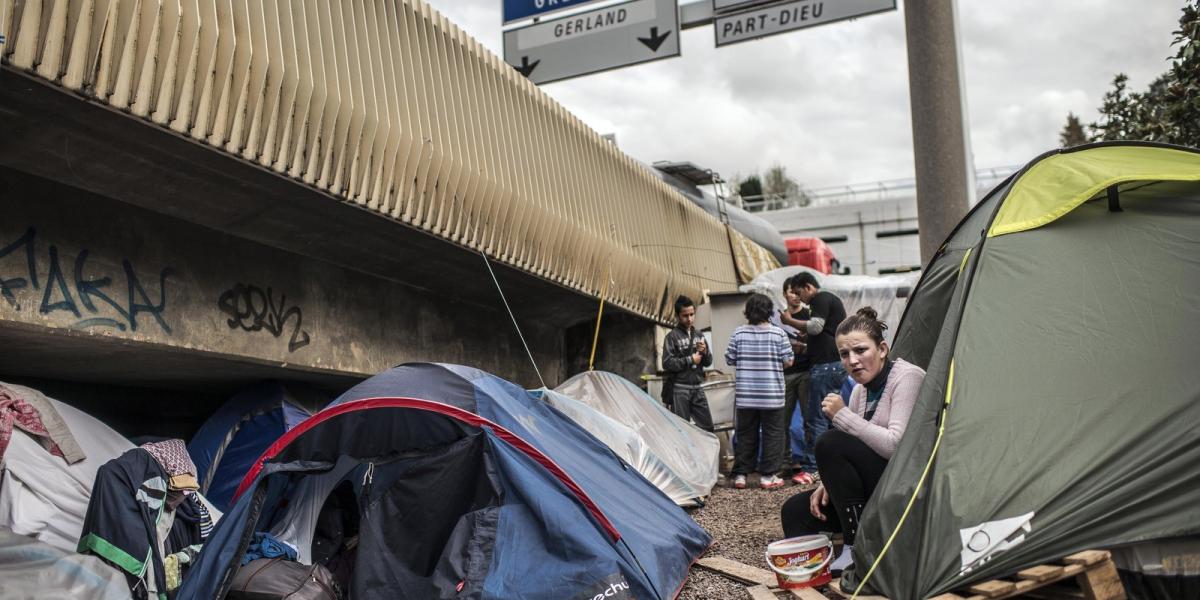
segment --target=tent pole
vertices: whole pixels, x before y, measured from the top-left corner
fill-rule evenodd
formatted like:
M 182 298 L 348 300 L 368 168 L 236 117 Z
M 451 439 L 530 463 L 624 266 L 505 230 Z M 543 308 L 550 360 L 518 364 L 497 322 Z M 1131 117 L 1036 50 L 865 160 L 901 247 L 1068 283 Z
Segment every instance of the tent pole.
M 598 344 L 598 339 L 600 331 L 601 320 L 606 296 L 611 278 L 610 273 L 611 261 L 606 267 L 605 275 L 600 297 L 599 307 L 595 326 L 593 342 L 589 359 L 588 370 L 590 371 L 594 370 L 594 360 Z

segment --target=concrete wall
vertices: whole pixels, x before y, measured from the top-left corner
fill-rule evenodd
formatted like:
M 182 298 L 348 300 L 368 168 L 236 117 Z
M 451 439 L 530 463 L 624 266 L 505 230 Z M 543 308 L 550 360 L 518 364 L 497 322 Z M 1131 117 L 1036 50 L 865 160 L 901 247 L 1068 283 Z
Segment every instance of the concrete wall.
M 0 167 L 0 342 L 7 346 L 0 361 L 0 375 L 84 381 L 101 380 L 124 385 L 179 386 L 234 378 L 296 375 L 316 381 L 348 383 L 406 361 L 434 361 L 468 364 L 531 387 L 540 384 L 481 260 L 478 279 L 463 282 L 461 296 L 451 299 L 420 290 L 419 282 L 406 285 L 271 248 L 20 172 Z M 563 329 L 529 319 L 521 324 L 547 384 L 554 386 L 567 375 Z M 258 370 L 238 371 L 249 364 Z
M 608 308 L 601 320 L 601 332 L 596 346 L 595 369 L 613 372 L 639 385 L 644 386 L 641 376 L 645 374 L 654 374 L 658 368 L 655 335 L 656 326 L 649 321 L 615 311 Z M 573 374 L 587 370 L 595 331 L 595 320 L 566 329 L 565 341 L 567 370 Z

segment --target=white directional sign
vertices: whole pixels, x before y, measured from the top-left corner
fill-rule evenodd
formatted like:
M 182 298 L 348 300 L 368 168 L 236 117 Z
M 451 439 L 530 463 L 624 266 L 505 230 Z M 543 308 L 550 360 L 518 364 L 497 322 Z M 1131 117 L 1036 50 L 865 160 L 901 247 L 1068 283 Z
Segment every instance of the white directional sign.
M 680 51 L 677 0 L 635 0 L 575 14 L 504 32 L 504 59 L 532 81 L 539 84 L 679 55 Z
M 717 16 L 714 21 L 715 40 L 718 47 L 799 29 L 896 9 L 896 0 L 793 0 L 761 7 L 733 14 Z
M 740 8 L 756 4 L 763 4 L 774 0 L 712 0 L 714 12 L 718 13 Z

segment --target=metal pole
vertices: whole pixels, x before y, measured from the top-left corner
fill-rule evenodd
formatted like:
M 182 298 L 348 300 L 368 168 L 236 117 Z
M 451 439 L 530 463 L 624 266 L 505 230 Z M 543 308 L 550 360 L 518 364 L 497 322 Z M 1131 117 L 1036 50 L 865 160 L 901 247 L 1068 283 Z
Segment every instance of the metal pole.
M 954 0 L 906 0 L 904 4 L 907 46 L 921 260 L 926 265 L 973 203 L 975 194 L 964 99 L 960 76 L 959 44 Z

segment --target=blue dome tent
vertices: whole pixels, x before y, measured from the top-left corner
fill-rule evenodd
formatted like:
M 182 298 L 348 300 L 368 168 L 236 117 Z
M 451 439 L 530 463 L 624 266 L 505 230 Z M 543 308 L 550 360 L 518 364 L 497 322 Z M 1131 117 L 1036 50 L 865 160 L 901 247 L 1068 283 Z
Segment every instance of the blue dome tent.
M 243 480 L 233 507 L 220 522 L 177 595 L 180 599 L 223 598 L 253 533 L 265 531 L 297 548 L 300 562 L 321 562 L 312 529 L 337 489 L 353 493 L 352 505 L 359 507 L 352 544 L 353 573 L 342 584 L 352 598 L 592 598 L 675 598 L 693 561 L 707 548 L 712 539 L 665 495 L 574 422 L 512 383 L 472 368 L 438 364 L 411 364 L 397 367 L 365 381 L 272 444 Z
M 302 386 L 266 380 L 241 391 L 231 398 L 206 421 L 188 444 L 188 451 L 196 467 L 201 491 L 209 501 L 222 511 L 227 510 L 237 487 L 253 463 L 271 443 L 319 410 L 328 402 L 328 397 Z

